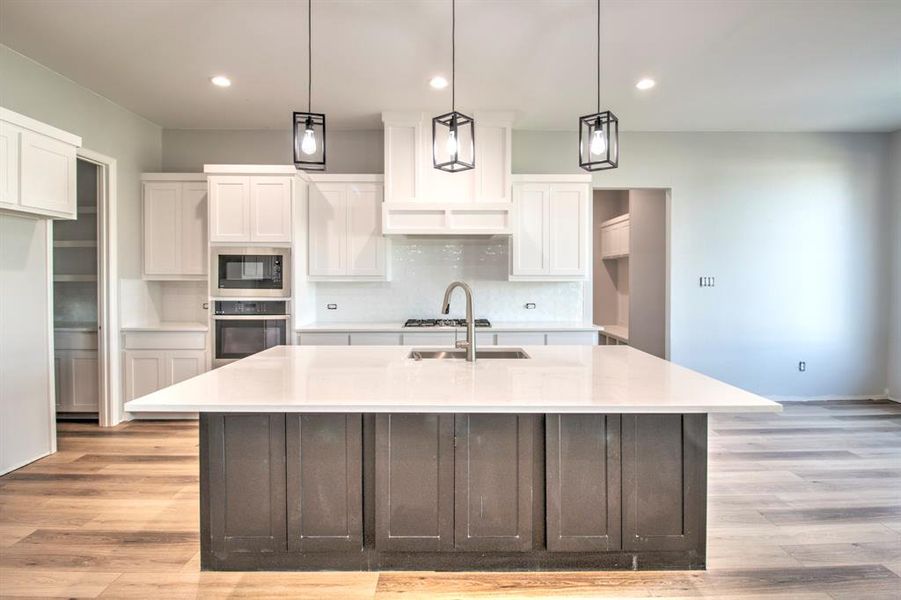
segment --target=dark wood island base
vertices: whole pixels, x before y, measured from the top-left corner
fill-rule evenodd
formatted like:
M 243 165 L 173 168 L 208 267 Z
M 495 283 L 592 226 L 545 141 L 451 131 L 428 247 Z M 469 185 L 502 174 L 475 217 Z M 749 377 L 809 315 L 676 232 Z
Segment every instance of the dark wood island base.
M 200 414 L 200 469 L 201 565 L 203 570 L 562 570 L 705 569 L 707 414 L 606 414 L 206 413 Z

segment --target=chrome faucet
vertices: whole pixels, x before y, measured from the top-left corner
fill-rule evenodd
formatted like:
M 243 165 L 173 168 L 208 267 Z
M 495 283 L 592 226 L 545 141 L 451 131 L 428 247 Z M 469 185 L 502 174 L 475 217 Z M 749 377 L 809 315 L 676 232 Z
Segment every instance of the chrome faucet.
M 455 347 L 466 349 L 466 361 L 471 362 L 475 362 L 476 358 L 476 346 L 474 328 L 473 306 L 472 291 L 470 287 L 467 283 L 459 281 L 453 281 L 446 289 L 442 306 L 442 313 L 446 315 L 450 312 L 450 296 L 454 289 L 458 287 L 463 289 L 466 297 L 466 341 L 455 341 Z

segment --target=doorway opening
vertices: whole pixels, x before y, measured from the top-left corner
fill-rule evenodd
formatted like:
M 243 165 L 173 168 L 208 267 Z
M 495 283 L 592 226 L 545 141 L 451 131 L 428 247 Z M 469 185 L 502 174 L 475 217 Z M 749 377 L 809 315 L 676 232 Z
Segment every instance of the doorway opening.
M 669 266 L 668 251 L 669 189 L 630 189 L 608 190 L 595 189 L 593 193 L 592 222 L 593 241 L 592 314 L 593 323 L 602 327 L 600 338 L 602 344 L 613 345 L 626 344 L 662 358 L 668 358 L 668 288 Z
M 77 191 L 77 220 L 59 220 L 53 226 L 53 290 L 56 420 L 87 420 L 95 423 L 99 422 L 100 390 L 100 369 L 98 357 L 99 273 L 98 248 L 100 236 L 98 213 L 101 201 L 100 169 L 97 165 L 78 158 L 76 171 Z

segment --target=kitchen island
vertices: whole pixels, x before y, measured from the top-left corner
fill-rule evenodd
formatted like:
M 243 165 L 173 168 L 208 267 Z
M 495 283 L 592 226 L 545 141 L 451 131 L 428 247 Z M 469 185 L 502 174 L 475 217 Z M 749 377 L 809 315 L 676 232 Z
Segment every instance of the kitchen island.
M 706 552 L 707 413 L 779 411 L 778 404 L 626 346 L 526 346 L 526 358 L 482 358 L 475 362 L 410 358 L 412 347 L 315 347 L 279 346 L 125 404 L 129 412 L 200 413 L 201 566 L 205 569 L 379 570 L 386 569 L 447 570 L 705 568 Z

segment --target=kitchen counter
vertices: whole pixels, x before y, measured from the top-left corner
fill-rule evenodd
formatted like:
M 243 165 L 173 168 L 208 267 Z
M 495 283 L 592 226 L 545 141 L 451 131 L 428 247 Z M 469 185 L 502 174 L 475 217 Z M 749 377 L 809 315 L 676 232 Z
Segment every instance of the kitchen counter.
M 296 326 L 296 332 L 366 332 L 407 333 L 462 330 L 466 327 L 443 326 L 439 327 L 404 327 L 402 322 L 350 322 L 344 323 L 315 322 Z M 520 331 L 524 332 L 539 331 L 598 331 L 604 328 L 588 323 L 574 322 L 493 322 L 491 327 L 477 327 L 476 332 L 513 332 Z
M 150 332 L 167 331 L 178 332 L 182 331 L 193 332 L 206 332 L 209 328 L 207 324 L 199 322 L 182 322 L 169 321 L 161 322 L 123 326 L 119 329 L 124 332 Z
M 781 405 L 626 346 L 525 346 L 529 359 L 436 360 L 407 358 L 410 346 L 279 346 L 126 403 L 128 412 L 200 412 L 200 563 L 203 570 L 443 570 L 704 569 L 706 564 L 707 412 L 779 411 Z
M 779 404 L 627 346 L 526 346 L 530 359 L 482 359 L 473 364 L 460 360 L 408 359 L 411 346 L 370 347 L 279 346 L 126 403 L 126 411 L 159 412 L 325 412 L 548 413 L 686 413 L 780 411 Z

